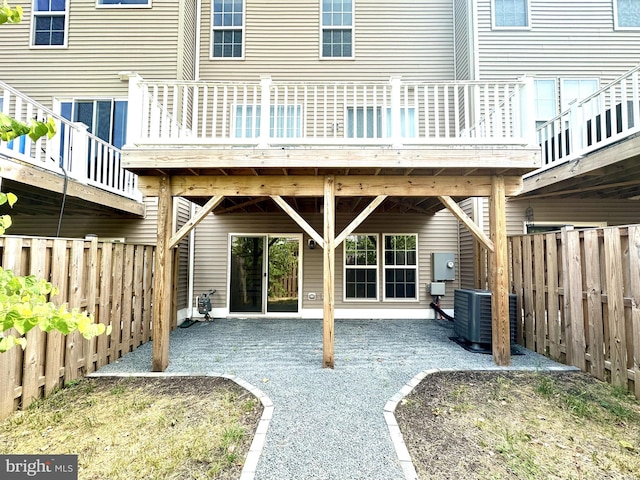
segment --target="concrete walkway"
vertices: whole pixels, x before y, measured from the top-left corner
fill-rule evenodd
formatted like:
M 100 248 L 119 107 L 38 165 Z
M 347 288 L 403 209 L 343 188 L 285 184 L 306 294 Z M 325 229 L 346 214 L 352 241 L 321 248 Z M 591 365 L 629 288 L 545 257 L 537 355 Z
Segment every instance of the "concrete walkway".
M 258 463 L 255 478 L 259 480 L 348 479 L 388 480 L 405 478 L 383 415 L 385 405 L 415 374 L 430 369 L 483 369 L 495 367 L 490 355 L 469 353 L 447 338 L 453 335 L 451 323 L 432 320 L 399 320 L 335 321 L 335 370 L 322 368 L 322 323 L 318 320 L 260 319 L 221 319 L 174 331 L 171 336 L 169 373 L 198 373 L 235 375 L 265 392 L 273 402 L 275 409 L 267 432 L 265 446 Z M 151 362 L 151 346 L 150 342 L 111 365 L 101 368 L 99 373 L 149 372 Z M 544 368 L 560 366 L 539 355 L 522 349 L 525 354 L 512 357 L 512 368 Z

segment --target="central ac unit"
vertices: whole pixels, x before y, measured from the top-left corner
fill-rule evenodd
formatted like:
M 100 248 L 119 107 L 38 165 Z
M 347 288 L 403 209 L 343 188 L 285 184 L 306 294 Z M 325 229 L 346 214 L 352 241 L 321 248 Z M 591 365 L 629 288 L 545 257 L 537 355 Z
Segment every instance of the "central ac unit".
M 483 351 L 490 347 L 492 340 L 491 292 L 487 290 L 471 289 L 455 289 L 454 294 L 454 332 L 458 339 L 468 345 L 469 349 Z M 509 303 L 510 337 L 511 343 L 516 343 L 516 312 L 517 306 L 515 294 L 509 294 Z

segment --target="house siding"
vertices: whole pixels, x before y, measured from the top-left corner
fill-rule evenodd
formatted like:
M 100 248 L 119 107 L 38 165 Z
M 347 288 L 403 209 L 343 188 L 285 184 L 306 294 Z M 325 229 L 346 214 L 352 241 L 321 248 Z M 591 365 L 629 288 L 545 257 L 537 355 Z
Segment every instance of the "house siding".
M 454 0 L 453 12 L 454 18 L 454 47 L 455 69 L 455 80 L 473 80 L 473 39 L 472 8 L 470 4 L 470 0 Z
M 379 234 L 381 243 L 383 234 L 417 233 L 419 241 L 418 249 L 419 301 L 382 301 L 382 253 L 379 245 L 379 301 L 343 301 L 343 249 L 341 244 L 336 250 L 335 307 L 339 309 L 374 309 L 379 310 L 403 308 L 409 310 L 424 309 L 426 317 L 432 300 L 426 288 L 431 281 L 431 253 L 436 252 L 453 252 L 457 263 L 460 255 L 457 242 L 457 220 L 446 210 L 433 216 L 372 214 L 354 233 Z M 229 214 L 217 216 L 210 215 L 196 228 L 195 267 L 195 294 L 215 287 L 214 308 L 227 309 L 228 285 L 228 250 L 229 234 L 272 234 L 301 233 L 300 227 L 284 214 Z M 323 248 L 308 249 L 308 236 L 305 232 L 302 243 L 303 279 L 301 292 L 303 309 L 323 309 Z M 305 220 L 319 232 L 322 228 L 322 215 L 305 216 Z M 337 215 L 336 230 L 340 231 L 352 220 L 353 216 Z M 452 308 L 453 295 L 447 295 L 442 301 L 443 308 Z M 447 282 L 447 289 L 458 288 L 459 282 L 457 277 L 453 282 Z M 308 293 L 316 293 L 316 300 L 308 300 Z
M 94 234 L 101 238 L 124 238 L 127 243 L 155 244 L 157 236 L 156 222 L 157 214 L 157 198 L 146 198 L 145 203 L 145 219 L 129 218 L 118 218 L 94 216 L 68 215 L 63 215 L 60 232 L 60 237 L 71 238 L 82 238 L 89 234 Z M 11 214 L 13 223 L 9 233 L 13 235 L 48 236 L 52 237 L 56 236 L 58 221 L 58 215 L 35 216 L 21 215 L 17 208 Z
M 181 13 L 180 18 L 184 19 L 179 26 L 179 34 L 181 42 L 178 51 L 178 71 L 182 74 L 178 79 L 185 80 L 195 80 L 196 70 L 197 33 L 197 0 L 185 0 L 180 3 Z
M 479 79 L 484 80 L 516 78 L 523 75 L 533 75 L 544 77 L 601 78 L 601 85 L 605 85 L 637 64 L 640 58 L 640 31 L 614 31 L 613 0 L 589 0 L 576 2 L 549 0 L 530 0 L 531 28 L 520 30 L 495 30 L 491 28 L 491 0 L 477 0 L 479 64 Z
M 405 0 L 394 2 L 385 2 L 370 0 L 356 0 L 355 5 L 354 59 L 320 59 L 320 0 L 270 2 L 246 0 L 245 33 L 245 59 L 210 59 L 211 39 L 211 2 L 203 2 L 202 7 L 200 62 L 200 78 L 211 80 L 257 80 L 260 74 L 270 74 L 276 80 L 308 81 L 373 80 L 387 79 L 393 74 L 409 79 L 442 80 L 453 78 L 453 33 L 452 0 Z
M 96 8 L 96 0 L 70 0 L 68 39 L 68 48 L 30 48 L 31 2 L 23 2 L 23 21 L 15 25 L 4 25 L 0 30 L 0 43 L 3 47 L 2 64 L 11 68 L 2 68 L 2 80 L 50 108 L 54 97 L 86 97 L 91 98 L 126 97 L 128 85 L 117 76 L 120 71 L 134 71 L 147 78 L 177 78 L 178 10 L 176 2 L 167 0 L 153 0 L 151 8 Z
M 189 270 L 189 236 L 187 235 L 178 245 L 179 248 L 178 253 L 179 257 L 178 261 L 177 284 L 177 308 L 180 309 L 191 306 L 188 296 Z M 177 231 L 189 221 L 191 214 L 191 209 L 192 203 L 184 198 L 180 197 L 175 199 L 174 206 L 175 211 L 174 230 Z

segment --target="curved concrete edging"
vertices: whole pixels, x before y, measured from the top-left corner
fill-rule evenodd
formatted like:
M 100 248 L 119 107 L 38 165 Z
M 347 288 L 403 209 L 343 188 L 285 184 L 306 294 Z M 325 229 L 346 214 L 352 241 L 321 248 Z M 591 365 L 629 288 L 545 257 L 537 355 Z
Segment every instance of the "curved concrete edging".
M 171 373 L 157 372 L 135 373 L 99 373 L 95 372 L 86 376 L 87 378 L 110 377 L 211 377 L 225 378 L 232 381 L 252 394 L 260 401 L 263 407 L 263 412 L 256 430 L 241 472 L 240 480 L 253 480 L 255 476 L 258 462 L 264 448 L 267 432 L 273 415 L 274 407 L 272 400 L 266 394 L 256 387 L 242 379 L 234 375 L 220 374 L 196 373 Z
M 548 367 L 544 368 L 534 367 L 527 367 L 515 368 L 503 367 L 472 369 L 429 369 L 421 372 L 416 375 L 395 394 L 385 405 L 383 413 L 397 456 L 406 480 L 418 480 L 418 476 L 412 461 L 408 450 L 395 416 L 395 411 L 399 403 L 412 392 L 415 387 L 427 376 L 439 372 L 472 371 L 486 372 L 505 371 L 554 372 L 580 372 L 578 368 L 570 366 L 563 366 L 559 367 Z

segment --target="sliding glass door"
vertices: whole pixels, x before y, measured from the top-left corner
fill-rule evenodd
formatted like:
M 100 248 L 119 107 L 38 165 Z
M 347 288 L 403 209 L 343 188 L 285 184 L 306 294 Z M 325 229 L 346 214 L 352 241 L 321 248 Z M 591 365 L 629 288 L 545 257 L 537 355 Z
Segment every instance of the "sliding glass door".
M 299 276 L 300 236 L 244 235 L 232 235 L 230 239 L 230 275 L 229 302 L 231 314 L 297 313 L 299 309 Z

